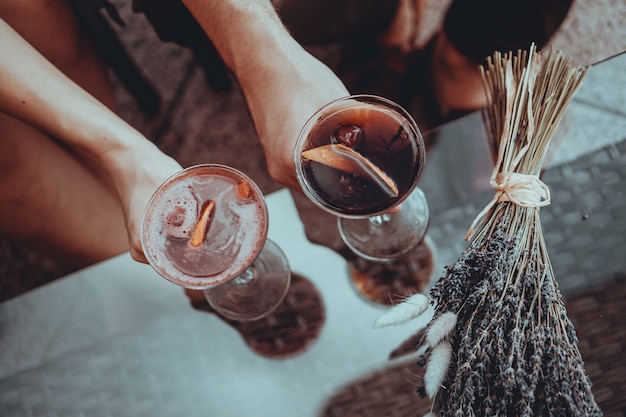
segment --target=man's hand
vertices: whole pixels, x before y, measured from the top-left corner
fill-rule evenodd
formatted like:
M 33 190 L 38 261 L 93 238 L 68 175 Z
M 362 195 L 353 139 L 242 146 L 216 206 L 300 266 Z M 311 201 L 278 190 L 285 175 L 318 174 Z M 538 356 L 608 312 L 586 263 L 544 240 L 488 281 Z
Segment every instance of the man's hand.
M 214 44 L 227 65 L 236 76 L 245 96 L 257 132 L 264 149 L 270 175 L 277 181 L 295 189 L 299 189 L 295 174 L 293 154 L 298 134 L 310 116 L 328 102 L 348 95 L 348 91 L 336 75 L 325 65 L 306 51 L 296 42 L 283 25 L 269 0 L 183 0 Z

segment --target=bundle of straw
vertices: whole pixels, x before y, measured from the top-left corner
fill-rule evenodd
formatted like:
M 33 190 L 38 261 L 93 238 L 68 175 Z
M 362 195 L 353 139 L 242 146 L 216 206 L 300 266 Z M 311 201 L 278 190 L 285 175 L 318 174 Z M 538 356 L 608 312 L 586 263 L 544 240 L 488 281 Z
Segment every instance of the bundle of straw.
M 491 184 L 496 192 L 493 200 L 479 215 L 466 236 L 470 244 L 455 263 L 446 267 L 443 275 L 431 289 L 429 302 L 434 306 L 434 314 L 416 347 L 419 364 L 424 367 L 423 383 L 417 391 L 431 400 L 431 415 L 452 416 L 602 416 L 593 396 L 590 381 L 585 372 L 574 327 L 567 314 L 550 262 L 540 224 L 539 208 L 550 203 L 550 193 L 539 177 L 550 140 L 564 112 L 589 68 L 574 68 L 563 54 L 552 50 L 544 61 L 532 45 L 529 51 L 518 51 L 517 55 L 496 53 L 487 60 L 487 69 L 481 67 L 485 90 L 489 99 L 484 115 L 495 163 Z M 413 305 L 423 303 L 412 300 Z

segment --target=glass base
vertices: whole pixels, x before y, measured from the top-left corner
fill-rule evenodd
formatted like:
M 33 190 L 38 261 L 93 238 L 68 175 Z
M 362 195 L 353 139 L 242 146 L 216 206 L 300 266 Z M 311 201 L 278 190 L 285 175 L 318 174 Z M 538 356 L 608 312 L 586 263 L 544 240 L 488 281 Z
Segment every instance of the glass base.
M 423 193 L 419 188 L 416 188 L 402 204 L 401 210 L 394 213 L 388 213 L 360 219 L 338 218 L 338 226 L 341 237 L 347 246 L 360 257 L 374 261 L 388 260 L 403 257 L 423 240 L 429 225 L 429 213 L 427 201 Z
M 283 252 L 275 243 L 268 239 L 259 255 L 249 268 L 240 275 L 224 283 L 204 290 L 204 294 L 211 307 L 219 314 L 229 319 L 242 321 L 257 320 L 272 312 L 282 301 L 290 285 L 291 274 L 287 260 Z
M 224 321 L 238 331 L 244 341 L 252 351 L 261 356 L 274 359 L 284 359 L 294 357 L 307 351 L 318 339 L 326 320 L 326 310 L 318 290 L 310 280 L 298 274 L 292 274 L 291 284 L 283 301 L 271 312 L 258 320 L 250 321 L 243 321 L 229 320 L 223 317 Z
M 432 281 L 435 261 L 432 239 L 427 237 L 404 257 L 385 262 L 373 261 L 362 258 L 355 258 L 348 266 L 350 280 L 357 292 L 368 301 L 381 305 L 392 306 L 404 300 L 407 296 L 417 293 L 423 293 L 428 290 Z

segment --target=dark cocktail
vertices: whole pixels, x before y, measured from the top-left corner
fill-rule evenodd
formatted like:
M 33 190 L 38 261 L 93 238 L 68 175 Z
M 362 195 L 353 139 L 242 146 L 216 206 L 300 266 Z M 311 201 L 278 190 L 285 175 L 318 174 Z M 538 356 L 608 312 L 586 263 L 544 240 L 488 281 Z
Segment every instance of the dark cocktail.
M 370 96 L 357 96 L 330 103 L 308 122 L 303 131 L 296 167 L 302 179 L 301 184 L 307 194 L 318 204 L 340 216 L 355 217 L 366 217 L 388 210 L 402 201 L 414 188 L 421 174 L 424 162 L 424 148 L 419 131 L 409 115 L 397 105 L 382 98 Z
M 334 101 L 323 107 L 310 118 L 303 128 L 297 142 L 294 158 L 298 180 L 306 195 L 320 207 L 337 216 L 339 230 L 346 245 L 358 255 L 371 260 L 383 260 L 396 258 L 405 254 L 420 243 L 425 234 L 428 223 L 428 210 L 423 194 L 416 187 L 424 166 L 425 150 L 420 131 L 412 118 L 402 107 L 382 97 L 367 95 L 355 95 Z

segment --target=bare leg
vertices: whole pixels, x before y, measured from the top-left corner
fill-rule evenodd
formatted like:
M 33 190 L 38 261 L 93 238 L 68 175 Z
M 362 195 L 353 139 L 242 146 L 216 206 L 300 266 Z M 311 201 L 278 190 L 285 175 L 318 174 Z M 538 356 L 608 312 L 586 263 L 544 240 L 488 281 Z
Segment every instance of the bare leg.
M 388 47 L 395 47 L 405 53 L 409 53 L 415 46 L 419 21 L 424 5 L 423 0 L 400 0 L 396 15 L 387 30 L 377 39 L 379 44 Z
M 486 106 L 486 98 L 477 66 L 486 64 L 486 58 L 492 56 L 495 51 L 506 52 L 515 52 L 519 49 L 527 50 L 533 41 L 540 50 L 546 45 L 561 26 L 571 7 L 573 0 L 513 0 L 504 2 L 497 0 L 454 0 L 446 13 L 442 31 L 434 41 L 432 61 L 432 75 L 433 88 L 439 99 L 443 111 L 451 111 L 462 113 Z
M 120 204 L 107 176 L 100 172 L 87 161 L 82 160 L 47 135 L 13 118 L 0 113 L 0 236 L 69 262 L 78 268 L 128 250 L 128 240 Z M 0 16 L 55 65 L 81 86 L 110 107 L 114 105 L 114 96 L 104 66 L 85 35 L 80 32 L 70 4 L 63 0 L 31 0 L 24 2 L 0 2 Z
M 447 114 L 451 112 L 470 112 L 486 106 L 487 100 L 479 71 L 476 64 L 471 61 L 457 50 L 455 46 L 451 44 L 445 32 L 441 32 L 434 40 L 431 67 L 432 87 L 438 100 L 442 113 Z

